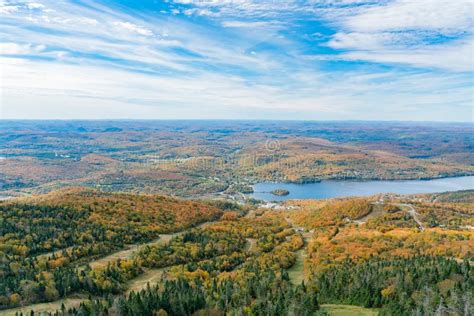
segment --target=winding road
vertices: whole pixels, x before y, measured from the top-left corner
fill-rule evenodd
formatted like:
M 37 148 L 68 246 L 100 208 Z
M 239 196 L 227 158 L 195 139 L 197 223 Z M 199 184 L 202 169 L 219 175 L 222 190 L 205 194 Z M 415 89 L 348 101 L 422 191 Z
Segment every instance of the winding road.
M 412 205 L 408 204 L 395 204 L 403 208 L 407 208 L 407 211 L 408 213 L 413 219 L 417 224 L 421 232 L 425 230 L 425 228 L 423 224 L 420 219 L 420 215 Z

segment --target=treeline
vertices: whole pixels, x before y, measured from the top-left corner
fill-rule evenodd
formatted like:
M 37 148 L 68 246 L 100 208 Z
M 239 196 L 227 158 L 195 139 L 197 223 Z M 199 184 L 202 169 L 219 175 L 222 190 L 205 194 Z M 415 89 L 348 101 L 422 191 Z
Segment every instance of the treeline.
M 223 210 L 218 203 L 209 203 L 197 201 L 179 199 L 157 195 L 141 195 L 121 193 L 107 193 L 92 189 L 84 188 L 69 188 L 36 197 L 25 199 L 26 204 L 42 206 L 42 205 L 67 207 L 79 211 L 85 210 L 90 211 L 90 220 L 110 226 L 120 227 L 126 231 L 130 225 L 138 227 L 140 231 L 157 231 L 161 233 L 179 231 L 200 223 L 219 218 Z
M 95 219 L 90 208 L 79 210 L 70 207 L 24 204 L 14 204 L 12 205 L 0 205 L 0 251 L 7 255 L 26 257 L 30 257 L 74 246 L 89 245 L 95 243 L 105 243 L 113 249 L 122 247 L 124 243 L 135 243 L 147 241 L 158 237 L 159 232 L 155 230 L 142 230 L 140 226 L 131 223 L 122 227 L 101 222 Z
M 319 301 L 323 303 L 346 304 L 381 308 L 379 315 L 472 315 L 474 310 L 474 270 L 467 260 L 461 263 L 449 258 L 434 256 L 417 256 L 409 258 L 396 258 L 388 259 L 374 258 L 358 264 L 349 260 L 326 271 L 314 277 L 313 284 L 317 288 Z

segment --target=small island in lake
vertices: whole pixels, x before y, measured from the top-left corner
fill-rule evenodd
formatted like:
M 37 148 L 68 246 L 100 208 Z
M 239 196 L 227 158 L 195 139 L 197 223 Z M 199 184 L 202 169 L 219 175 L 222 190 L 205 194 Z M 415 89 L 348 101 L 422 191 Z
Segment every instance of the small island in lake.
M 284 189 L 276 189 L 271 191 L 271 194 L 279 196 L 284 196 L 289 195 L 290 192 L 288 190 Z

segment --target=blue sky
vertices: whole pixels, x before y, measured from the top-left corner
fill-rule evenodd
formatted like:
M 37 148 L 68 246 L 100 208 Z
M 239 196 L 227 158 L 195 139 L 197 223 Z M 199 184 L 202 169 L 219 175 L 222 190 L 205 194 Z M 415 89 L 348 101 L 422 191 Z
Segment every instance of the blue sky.
M 474 1 L 425 0 L 395 1 L 346 0 L 282 1 L 249 0 L 227 1 L 193 0 L 157 1 L 152 0 L 88 1 L 8 1 L 0 0 L 1 118 L 60 119 L 116 119 L 120 118 L 155 119 L 195 118 L 264 119 L 473 121 L 474 52 Z

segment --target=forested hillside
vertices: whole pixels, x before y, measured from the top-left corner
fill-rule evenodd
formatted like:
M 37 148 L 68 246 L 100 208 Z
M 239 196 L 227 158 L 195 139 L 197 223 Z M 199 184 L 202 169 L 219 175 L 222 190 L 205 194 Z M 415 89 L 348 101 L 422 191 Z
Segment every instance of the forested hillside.
M 312 238 L 308 244 L 305 266 L 306 272 L 319 294 L 318 298 L 321 303 L 346 304 L 381 308 L 380 315 L 431 315 L 437 313 L 441 315 L 470 315 L 473 307 L 471 303 L 474 298 L 474 272 L 471 265 L 474 258 L 474 233 L 472 229 L 474 205 L 470 203 L 460 202 L 432 202 L 440 197 L 439 194 L 412 197 L 392 196 L 372 198 L 352 198 L 317 201 L 304 201 L 286 202 L 293 209 L 285 215 L 294 223 L 304 227 L 312 232 Z M 457 199 L 467 193 L 460 193 L 448 195 Z M 447 193 L 440 196 L 447 200 Z
M 224 211 L 215 204 L 181 200 L 159 196 L 144 196 L 125 194 L 105 194 L 94 190 L 78 188 L 60 191 L 43 196 L 0 203 L 0 303 L 1 307 L 55 300 L 72 292 L 85 285 L 79 283 L 79 276 L 87 273 L 87 262 L 128 247 L 133 244 L 140 244 L 160 239 L 160 234 L 179 231 L 209 221 L 218 219 Z M 126 273 L 137 274 L 139 268 L 130 263 L 123 262 L 110 269 L 131 269 Z M 113 289 L 115 285 L 110 285 L 114 292 L 119 289 Z M 88 281 L 89 286 L 96 281 Z
M 223 201 L 204 202 L 188 201 L 149 195 L 113 194 L 77 188 L 35 197 L 1 202 L 0 302 L 7 315 L 18 313 L 29 314 L 30 310 L 78 315 L 137 315 L 157 313 L 161 315 L 306 315 L 324 314 L 337 306 L 356 305 L 370 308 L 382 315 L 429 315 L 439 312 L 444 315 L 468 315 L 472 314 L 474 236 L 471 227 L 473 205 L 461 197 L 464 193 L 446 195 L 384 196 L 313 201 L 290 201 L 276 207 L 242 206 Z M 53 302 L 47 306 L 40 302 Z

